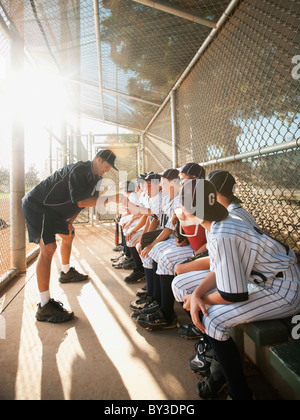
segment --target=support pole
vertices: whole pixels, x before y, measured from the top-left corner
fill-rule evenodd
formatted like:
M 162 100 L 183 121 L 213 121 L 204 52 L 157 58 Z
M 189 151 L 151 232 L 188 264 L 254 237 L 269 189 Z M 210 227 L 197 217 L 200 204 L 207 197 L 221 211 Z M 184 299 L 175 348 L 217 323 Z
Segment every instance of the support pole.
M 24 123 L 22 105 L 18 106 L 23 103 L 22 91 L 23 85 L 22 76 L 24 72 L 24 61 L 25 57 L 24 50 L 24 44 L 18 33 L 12 37 L 11 44 L 11 70 L 13 95 L 16 105 L 13 109 L 11 137 L 11 165 L 10 188 L 11 228 L 11 257 L 12 267 L 21 273 L 26 271 L 26 254 L 25 231 L 25 222 L 22 210 L 22 199 L 25 194 L 25 162 L 24 139 Z
M 144 133 L 140 135 L 141 149 L 141 172 L 144 173 L 145 171 L 145 135 Z
M 173 168 L 177 168 L 178 164 L 178 158 L 177 143 L 177 139 L 176 118 L 176 92 L 174 89 L 171 93 L 171 115 L 172 135 L 172 156 Z
M 174 7 L 168 6 L 159 2 L 151 0 L 132 0 L 136 2 L 155 9 L 165 12 L 190 21 L 212 28 L 216 28 L 216 24 L 206 19 L 201 18 L 195 15 L 193 15 L 185 11 L 181 10 L 178 9 Z
M 104 106 L 103 87 L 102 66 L 102 62 L 101 41 L 101 34 L 100 23 L 99 4 L 99 0 L 93 0 L 94 11 L 95 33 L 97 45 L 98 67 L 99 85 L 100 91 L 101 103 L 102 121 L 104 121 L 105 123 Z

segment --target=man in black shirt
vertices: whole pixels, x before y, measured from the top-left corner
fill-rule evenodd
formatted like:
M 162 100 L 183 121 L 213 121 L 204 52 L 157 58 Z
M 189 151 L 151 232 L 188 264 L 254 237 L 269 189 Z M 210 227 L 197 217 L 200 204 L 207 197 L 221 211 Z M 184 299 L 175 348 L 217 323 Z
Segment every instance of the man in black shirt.
M 36 272 L 41 301 L 37 308 L 36 320 L 57 323 L 68 321 L 73 318 L 74 314 L 65 310 L 60 302 L 57 302 L 50 298 L 50 276 L 52 259 L 57 247 L 56 242 L 56 233 L 62 238 L 61 248 L 62 266 L 63 270 L 59 280 L 63 283 L 86 280 L 88 277 L 77 272 L 74 268 L 70 267 L 70 257 L 75 234 L 73 223 L 80 212 L 86 207 L 94 207 L 100 192 L 97 186 L 105 173 L 109 171 L 112 167 L 117 170 L 114 165 L 116 157 L 112 151 L 106 149 L 98 152 L 93 161 L 81 162 L 70 164 L 57 171 L 34 188 L 23 198 L 22 207 L 27 224 L 29 241 L 40 245 L 40 252 L 36 268 Z

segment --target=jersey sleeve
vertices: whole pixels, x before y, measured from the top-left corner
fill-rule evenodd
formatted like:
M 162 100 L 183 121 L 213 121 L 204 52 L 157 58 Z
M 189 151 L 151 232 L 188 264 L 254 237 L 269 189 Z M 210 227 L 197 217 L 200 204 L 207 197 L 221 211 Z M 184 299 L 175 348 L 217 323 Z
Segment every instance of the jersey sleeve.
M 211 257 L 211 271 L 215 272 L 218 291 L 224 300 L 231 302 L 240 302 L 248 300 L 247 271 L 243 265 L 242 259 L 239 253 L 239 246 L 237 241 L 232 237 L 223 237 L 211 241 L 211 247 L 213 251 L 210 255 Z
M 71 201 L 75 204 L 79 201 L 84 200 L 91 197 L 95 197 L 100 194 L 96 189 L 96 182 L 91 171 L 91 168 L 85 165 L 79 165 L 74 168 L 70 174 L 69 179 L 69 188 Z

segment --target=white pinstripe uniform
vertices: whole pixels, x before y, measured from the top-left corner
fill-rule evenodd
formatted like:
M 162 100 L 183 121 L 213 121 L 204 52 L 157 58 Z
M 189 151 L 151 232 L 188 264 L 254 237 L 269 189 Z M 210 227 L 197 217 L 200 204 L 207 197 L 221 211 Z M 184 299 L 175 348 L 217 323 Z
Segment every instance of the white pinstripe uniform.
M 194 251 L 191 245 L 183 246 L 180 247 L 176 245 L 176 241 L 174 237 L 171 237 L 165 241 L 159 243 L 154 246 L 149 255 L 158 263 L 157 274 L 160 275 L 174 275 L 175 273 L 174 269 L 176 264 L 184 261 L 188 258 L 192 256 Z
M 150 255 L 158 264 L 157 274 L 162 275 L 175 275 L 175 266 L 193 255 L 193 250 L 190 245 L 182 247 L 178 247 L 175 242 L 175 239 L 171 237 L 171 238 L 154 246 L 150 253 Z M 252 215 L 243 208 L 238 200 L 233 200 L 233 202 L 228 206 L 227 210 L 231 215 L 239 217 L 244 220 L 251 224 L 256 225 L 255 220 Z
M 160 191 L 155 197 L 151 197 L 149 201 L 149 208 L 151 209 L 152 213 L 158 216 L 163 213 L 163 209 L 167 206 L 170 200 L 168 195 L 164 194 Z M 144 268 L 152 269 L 153 267 L 153 259 L 149 256 L 145 258 L 141 258 Z M 164 228 L 160 225 L 156 228 L 159 229 Z
M 162 199 L 160 208 L 154 213 L 159 217 L 159 224 L 158 229 L 163 229 L 167 228 L 173 230 L 174 228 L 171 222 L 173 216 L 175 211 L 175 208 L 179 207 L 179 198 L 178 194 L 172 201 L 167 194 L 162 194 Z M 164 242 L 168 242 L 171 237 L 170 234 L 170 238 L 165 241 L 155 245 L 149 253 L 149 256 L 146 258 L 142 258 L 143 266 L 146 268 L 153 268 L 153 260 L 156 261 L 155 258 L 157 258 L 156 250 L 158 249 L 157 246 Z
M 182 274 L 177 276 L 174 280 L 172 286 L 176 301 L 183 302 L 184 297 L 186 294 L 190 294 L 197 288 L 201 281 L 202 281 L 210 271 L 204 270 L 202 271 L 193 271 Z M 239 218 L 252 225 L 258 227 L 257 223 L 251 214 L 241 206 L 239 200 L 234 199 L 230 204 L 227 209 L 230 216 L 234 217 Z M 207 243 L 209 240 L 210 232 L 206 231 Z
M 290 249 L 264 233 L 256 227 L 250 225 L 239 219 L 228 216 L 224 221 L 212 224 L 209 241 L 207 245 L 211 261 L 211 271 L 215 272 L 216 278 L 217 290 L 224 299 L 233 303 L 226 305 L 213 305 L 208 310 L 208 317 L 203 317 L 203 322 L 208 336 L 220 341 L 229 340 L 231 328 L 236 325 L 253 321 L 283 318 L 297 314 L 300 310 L 300 270 L 297 264 L 295 253 Z M 206 277 L 201 273 L 198 283 Z
M 179 254 L 180 261 L 184 261 L 185 259 L 189 257 L 193 254 L 193 248 L 189 245 L 185 247 L 177 247 L 174 236 L 170 235 L 168 239 L 155 245 L 150 252 L 149 255 L 150 258 L 158 263 L 157 274 L 162 275 L 174 275 L 174 267 Z M 168 202 L 164 203 L 160 217 L 160 224 L 161 228 L 168 228 L 174 230 L 171 220 L 175 212 L 176 208 L 180 207 L 178 194 L 174 199 Z
M 129 200 L 134 204 L 141 207 L 145 207 L 149 206 L 150 201 L 149 197 L 144 194 L 142 194 L 139 198 L 136 193 L 132 193 L 129 197 Z M 130 240 L 126 242 L 126 243 L 128 247 L 132 247 L 134 246 L 136 242 L 142 234 L 143 230 L 143 227 L 133 234 Z M 123 232 L 125 236 L 140 222 L 140 218 L 138 219 L 133 221 L 131 225 L 127 228 L 123 229 Z M 120 223 L 123 227 L 123 223 L 124 224 L 132 218 L 132 215 L 128 215 L 130 216 L 126 216 L 120 220 Z M 134 196 L 132 195 L 135 194 Z

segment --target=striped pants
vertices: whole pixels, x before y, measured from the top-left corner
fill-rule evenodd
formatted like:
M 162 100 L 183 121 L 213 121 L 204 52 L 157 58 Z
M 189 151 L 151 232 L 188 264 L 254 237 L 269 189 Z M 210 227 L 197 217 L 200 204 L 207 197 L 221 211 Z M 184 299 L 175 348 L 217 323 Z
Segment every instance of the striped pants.
M 175 238 L 171 236 L 170 238 L 165 241 L 156 244 L 150 252 L 149 255 L 158 264 L 157 273 L 159 275 L 175 275 L 175 265 L 184 261 L 193 255 L 193 250 L 190 245 L 181 247 L 178 247 L 176 244 Z
M 257 321 L 279 319 L 292 316 L 300 313 L 300 268 L 296 265 L 294 265 L 283 273 L 283 277 L 270 280 L 263 286 L 249 283 L 249 298 L 247 301 L 224 305 L 214 305 L 208 308 L 208 317 L 203 317 L 203 323 L 207 335 L 219 341 L 227 341 L 230 337 L 231 328 L 237 325 Z M 176 300 L 182 302 L 185 295 L 191 294 L 204 279 L 209 271 L 184 273 L 174 278 L 172 285 L 172 289 Z

